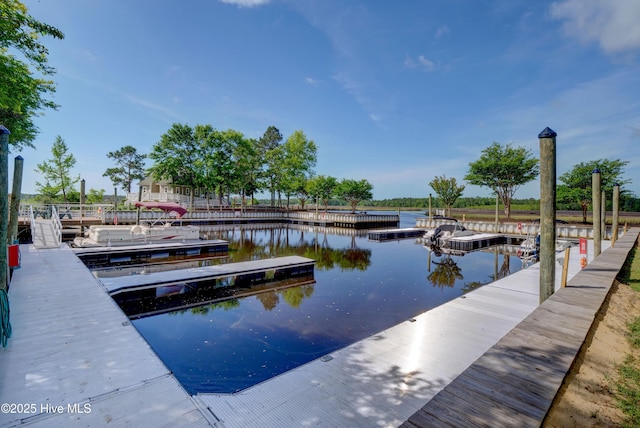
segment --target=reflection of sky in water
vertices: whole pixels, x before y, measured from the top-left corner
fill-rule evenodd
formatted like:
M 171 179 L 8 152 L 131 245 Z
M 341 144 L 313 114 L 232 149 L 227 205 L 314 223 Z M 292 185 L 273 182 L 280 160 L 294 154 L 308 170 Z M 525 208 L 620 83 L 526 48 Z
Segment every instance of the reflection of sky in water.
M 380 243 L 366 241 L 366 237 L 354 237 L 318 234 L 318 243 L 328 245 L 332 258 L 341 262 L 330 269 L 320 267 L 315 270 L 316 283 L 217 304 L 135 320 L 134 324 L 189 392 L 232 392 L 245 388 L 369 336 L 461 295 L 465 289 L 472 289 L 476 283 L 484 284 L 492 281 L 495 269 L 504 268 L 504 256 L 481 252 L 452 257 L 445 263 L 448 256 L 432 257 L 431 271 L 428 270 L 428 252 L 413 239 Z M 283 245 L 276 251 L 277 255 L 296 254 L 313 257 L 312 249 L 316 238 L 315 233 L 291 229 L 278 231 L 281 239 L 286 234 L 289 246 Z M 273 249 L 260 247 L 271 242 L 277 242 L 272 231 L 252 231 L 254 246 L 246 245 L 232 255 L 233 262 L 252 258 L 257 254 L 273 254 Z M 452 265 L 459 275 L 452 286 L 437 281 L 450 281 Z M 514 257 L 510 259 L 511 274 L 521 267 L 521 261 Z M 365 270 L 350 267 L 345 258 L 361 268 L 369 262 Z M 238 242 L 232 242 L 230 249 L 238 248 Z M 235 239 L 239 237 L 237 233 L 225 237 Z

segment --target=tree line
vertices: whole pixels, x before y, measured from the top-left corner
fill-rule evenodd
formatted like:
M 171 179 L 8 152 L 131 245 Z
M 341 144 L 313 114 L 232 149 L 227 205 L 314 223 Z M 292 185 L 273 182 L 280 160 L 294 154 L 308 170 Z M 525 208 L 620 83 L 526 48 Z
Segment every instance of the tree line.
M 503 145 L 495 142 L 482 151 L 479 159 L 469 164 L 469 169 L 464 178 L 469 184 L 487 187 L 493 191 L 503 204 L 505 215 L 509 218 L 514 195 L 519 187 L 535 179 L 539 174 L 539 160 L 533 156 L 532 151 L 521 146 L 515 147 L 511 144 Z M 556 209 L 578 209 L 582 211 L 583 220 L 586 224 L 588 210 L 592 201 L 592 175 L 595 170 L 599 170 L 601 175 L 601 187 L 610 202 L 615 184 L 620 186 L 621 209 L 636 210 L 639 204 L 632 193 L 624 189 L 624 185 L 629 184 L 631 180 L 623 178 L 624 167 L 630 162 L 617 159 L 600 159 L 574 165 L 572 169 L 558 177 L 560 183 L 556 189 Z M 435 177 L 429 184 L 449 213 L 451 208 L 461 196 L 465 186 L 458 184 L 455 178 L 447 178 L 443 175 Z
M 307 138 L 303 131 L 299 130 L 283 141 L 283 136 L 276 127 L 270 126 L 260 139 L 247 138 L 239 131 L 232 129 L 221 131 L 210 125 L 192 126 L 175 123 L 159 140 L 148 155 L 139 153 L 135 147 L 127 146 L 106 155 L 116 163 L 114 167 L 108 168 L 103 175 L 127 192 L 131 192 L 133 183 L 150 175 L 156 181 L 169 180 L 174 186 L 189 187 L 192 207 L 196 188 L 204 196 L 218 198 L 220 207 L 234 195 L 240 195 L 242 208 L 247 204 L 255 204 L 255 194 L 266 191 L 271 194 L 270 206 L 283 207 L 283 195 L 288 209 L 292 198 L 303 207 L 308 199 L 322 200 L 327 208 L 330 199 L 337 198 L 351 206 L 354 213 L 360 201 L 372 199 L 373 186 L 366 180 L 341 179 L 315 174 L 317 147 L 314 141 Z M 81 178 L 70 173 L 76 162 L 75 158 L 59 135 L 51 147 L 52 158 L 37 165 L 37 170 L 46 180 L 36 182 L 36 187 L 44 202 L 54 202 L 62 196 L 63 202 L 78 200 L 79 196 L 74 187 Z M 88 203 L 103 195 L 105 190 L 98 191 L 90 189 Z M 146 157 L 154 162 L 149 168 L 145 168 Z

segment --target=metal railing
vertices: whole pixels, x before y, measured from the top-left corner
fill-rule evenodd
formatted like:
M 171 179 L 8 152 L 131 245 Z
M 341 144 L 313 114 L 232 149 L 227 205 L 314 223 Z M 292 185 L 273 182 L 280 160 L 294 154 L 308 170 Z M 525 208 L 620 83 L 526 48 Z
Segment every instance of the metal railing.
M 33 240 L 35 236 L 35 220 L 32 206 L 29 206 L 28 213 L 30 228 L 31 236 Z
M 55 243 L 58 247 L 62 242 L 62 226 L 58 212 L 55 206 L 52 206 L 52 220 L 54 235 Z

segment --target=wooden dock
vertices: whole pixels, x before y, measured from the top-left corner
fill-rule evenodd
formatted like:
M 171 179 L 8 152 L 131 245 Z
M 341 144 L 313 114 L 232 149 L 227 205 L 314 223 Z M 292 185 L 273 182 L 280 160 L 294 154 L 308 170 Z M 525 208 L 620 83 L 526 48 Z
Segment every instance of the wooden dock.
M 423 236 L 425 232 L 425 230 L 421 228 L 401 228 L 397 229 L 390 229 L 368 231 L 368 240 L 377 241 L 395 240 L 402 239 L 413 238 Z
M 637 243 L 639 229 L 635 229 L 616 242 L 615 248 L 610 248 L 571 279 L 566 287 L 557 291 L 507 334 L 404 423 L 402 428 L 466 426 L 505 426 L 536 427 L 540 426 L 587 336 L 628 254 Z
M 172 257 L 204 255 L 211 256 L 220 256 L 228 254 L 228 240 L 211 240 L 166 242 L 104 247 L 71 248 L 73 252 L 86 264 L 91 268 L 107 267 L 117 265 L 127 265 L 151 263 L 157 263 Z
M 480 233 L 468 236 L 454 237 L 447 241 L 446 247 L 452 250 L 467 252 L 469 252 L 496 245 L 507 243 L 507 238 L 505 235 L 497 234 Z
M 67 245 L 63 244 L 57 249 L 37 249 L 32 245 L 21 245 L 22 267 L 14 272 L 9 294 L 13 332 L 6 348 L 0 348 L 0 402 L 24 405 L 13 413 L 0 412 L 0 427 L 30 426 L 36 427 L 173 426 L 211 427 L 215 422 L 214 418 L 201 411 L 81 261 L 76 257 Z
M 313 272 L 315 261 L 301 256 L 286 256 L 274 258 L 223 264 L 190 269 L 185 269 L 124 277 L 102 278 L 101 281 L 106 290 L 112 295 L 120 292 L 145 289 L 199 281 L 211 280 L 229 277 L 246 277 L 272 270 L 277 272 L 282 271 L 291 272 L 291 276 L 306 275 Z
M 568 368 L 563 351 L 557 363 L 540 354 L 550 342 L 546 323 L 536 328 L 540 313 L 530 316 L 538 308 L 539 273 L 538 264 L 478 289 L 366 339 L 236 394 L 203 394 L 189 396 L 130 323 L 102 286 L 69 248 L 38 250 L 31 245 L 21 245 L 22 268 L 15 271 L 9 292 L 13 332 L 7 348 L 0 348 L 0 403 L 34 403 L 35 413 L 0 413 L 0 428 L 27 425 L 34 427 L 172 426 L 257 427 L 307 426 L 348 427 L 394 426 L 421 422 L 413 416 L 475 362 L 494 355 L 506 362 L 491 378 L 481 365 L 467 378 L 487 380 L 486 387 L 495 386 L 496 416 L 484 425 L 493 426 L 513 419 L 512 401 L 519 399 L 516 390 L 529 385 L 535 395 L 542 384 L 544 398 L 552 397 L 545 376 Z M 581 276 L 577 251 L 571 253 L 569 267 L 570 287 L 556 293 L 543 308 L 559 321 L 553 324 L 566 331 L 565 346 L 577 346 L 572 330 L 583 323 L 564 319 L 561 312 L 585 299 L 590 302 L 584 310 L 587 318 L 600 307 L 593 294 L 606 295 L 605 282 L 617 273 L 626 255 L 625 240 L 636 240 L 639 229 L 633 229 L 610 250 L 603 240 L 602 264 L 594 263 Z M 525 340 L 518 336 L 502 347 L 493 346 L 525 319 L 531 326 Z M 524 364 L 535 362 L 536 378 L 519 376 L 517 388 L 511 383 Z M 542 413 L 536 406 L 524 409 L 526 417 L 516 426 L 527 426 Z M 472 427 L 475 408 L 463 402 L 466 407 L 455 409 L 456 414 L 466 413 Z M 68 404 L 90 405 L 91 413 L 69 412 Z M 608 279 L 595 286 L 586 279 L 606 273 Z M 525 355 L 514 360 L 507 353 L 526 346 Z M 64 413 L 53 413 L 48 406 L 63 406 Z M 554 302 L 562 295 L 572 296 L 564 302 Z M 589 259 L 592 263 L 593 245 L 589 241 Z M 556 287 L 559 291 L 560 272 L 556 271 Z M 556 354 L 565 349 L 550 345 Z M 494 379 L 507 381 L 496 385 Z

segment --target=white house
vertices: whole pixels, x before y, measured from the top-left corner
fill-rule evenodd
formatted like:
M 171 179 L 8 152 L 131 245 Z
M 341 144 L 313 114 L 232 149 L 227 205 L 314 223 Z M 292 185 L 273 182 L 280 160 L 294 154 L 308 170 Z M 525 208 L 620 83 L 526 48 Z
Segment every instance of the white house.
M 191 200 L 191 190 L 188 186 L 174 185 L 171 180 L 164 180 L 156 181 L 150 175 L 139 182 L 140 200 L 143 202 L 176 202 L 188 208 Z M 202 209 L 220 206 L 218 197 L 210 195 L 207 201 L 207 193 L 202 189 L 194 189 L 194 206 L 198 209 Z M 138 193 L 127 193 L 127 202 L 133 204 L 138 200 Z M 223 200 L 222 206 L 228 206 L 228 202 Z

